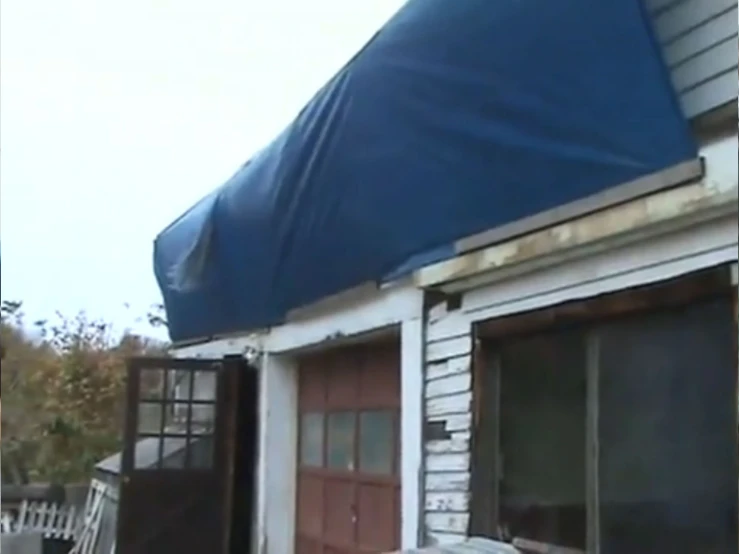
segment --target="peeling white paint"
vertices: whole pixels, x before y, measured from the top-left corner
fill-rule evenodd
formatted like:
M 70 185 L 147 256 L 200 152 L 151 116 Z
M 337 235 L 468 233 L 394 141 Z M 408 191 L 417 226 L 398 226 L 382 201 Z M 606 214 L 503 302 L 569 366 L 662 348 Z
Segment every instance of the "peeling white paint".
M 432 492 L 426 494 L 425 503 L 425 508 L 427 512 L 441 512 L 445 511 L 460 512 L 465 512 L 469 510 L 470 502 L 470 494 L 467 492 Z
M 657 235 L 682 226 L 689 226 L 699 218 L 711 218 L 714 212 L 736 213 L 739 190 L 737 171 L 737 137 L 733 136 L 704 146 L 700 153 L 705 159 L 705 177 L 700 181 L 656 193 L 612 207 L 557 225 L 422 268 L 414 274 L 415 283 L 421 287 L 439 286 L 444 283 L 472 277 L 487 272 L 520 266 L 520 271 L 534 271 L 548 258 L 578 249 L 580 253 L 569 253 L 568 256 L 587 255 L 587 248 L 609 240 L 632 241 L 643 240 L 645 234 Z M 444 322 L 438 317 L 433 326 L 443 326 Z

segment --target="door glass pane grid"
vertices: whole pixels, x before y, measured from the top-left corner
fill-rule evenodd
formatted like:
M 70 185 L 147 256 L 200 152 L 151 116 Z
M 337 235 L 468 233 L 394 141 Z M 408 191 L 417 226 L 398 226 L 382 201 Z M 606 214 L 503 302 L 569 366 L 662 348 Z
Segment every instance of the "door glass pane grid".
M 139 403 L 137 419 L 137 435 L 140 436 L 147 434 L 156 434 L 160 433 L 162 425 L 162 408 L 163 404 L 160 402 L 151 402 L 143 401 Z
M 191 403 L 189 407 L 190 413 L 189 433 L 193 435 L 208 435 L 214 432 L 215 423 L 216 405 L 212 402 L 206 403 Z
M 190 436 L 182 434 L 145 434 L 140 436 L 137 443 L 134 469 L 144 470 L 149 469 L 211 469 L 213 464 L 214 452 L 213 453 L 214 435 Z
M 157 368 L 147 368 L 141 370 L 139 378 L 139 400 L 161 401 L 166 398 L 168 390 L 168 373 L 166 370 Z
M 158 369 L 146 369 L 141 372 L 139 391 L 141 396 L 137 416 L 137 441 L 134 465 L 135 469 L 207 469 L 212 467 L 215 424 L 217 373 L 215 369 L 199 371 L 185 370 L 177 371 Z

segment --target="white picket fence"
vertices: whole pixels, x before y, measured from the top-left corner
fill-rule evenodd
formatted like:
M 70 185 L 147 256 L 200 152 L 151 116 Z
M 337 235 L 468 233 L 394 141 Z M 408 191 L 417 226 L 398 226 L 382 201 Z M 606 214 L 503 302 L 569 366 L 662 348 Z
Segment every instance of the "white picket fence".
M 104 502 L 108 499 L 109 486 L 97 480 L 92 480 L 90 487 L 90 491 L 87 498 L 83 519 L 79 534 L 75 539 L 75 546 L 70 550 L 69 554 L 94 554 L 96 546 L 102 517 Z
M 3 532 L 18 533 L 27 532 L 40 533 L 46 538 L 74 540 L 77 530 L 79 518 L 78 510 L 73 506 L 63 506 L 47 502 L 31 501 L 22 501 L 17 517 L 7 514 L 3 514 Z
M 15 531 L 13 529 L 14 523 L 14 518 L 10 514 L 4 513 L 0 513 L 0 533 L 5 534 L 9 534 Z
M 94 479 L 91 483 L 84 509 L 80 510 L 72 505 L 65 506 L 47 502 L 23 501 L 20 506 L 17 515 L 6 513 L 0 514 L 0 530 L 3 534 L 22 533 L 29 532 L 42 534 L 44 538 L 68 540 L 75 542 L 69 554 L 94 554 L 98 536 L 104 504 L 109 494 L 109 486 Z

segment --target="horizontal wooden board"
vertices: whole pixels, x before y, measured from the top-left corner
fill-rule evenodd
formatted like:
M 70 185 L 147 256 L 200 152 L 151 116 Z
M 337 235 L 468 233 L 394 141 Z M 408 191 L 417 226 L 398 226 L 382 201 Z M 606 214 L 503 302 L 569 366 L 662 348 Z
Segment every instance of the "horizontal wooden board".
M 425 517 L 426 528 L 430 530 L 455 533 L 466 534 L 469 526 L 469 514 L 462 512 L 457 513 L 451 512 L 428 512 Z
M 717 108 L 736 98 L 739 90 L 739 83 L 737 79 L 737 68 L 735 67 L 730 69 L 725 73 L 708 82 L 685 93 L 681 97 L 681 102 L 685 115 L 690 118 L 698 115 L 704 112 Z
M 426 385 L 426 398 L 431 398 L 464 392 L 471 390 L 471 373 L 465 372 L 430 381 Z
M 470 473 L 466 471 L 464 472 L 449 472 L 437 473 L 427 472 L 425 478 L 425 490 L 429 492 L 450 491 L 456 491 L 465 492 L 469 491 L 470 477 Z
M 470 492 L 428 492 L 425 497 L 425 509 L 429 512 L 443 512 L 447 511 L 458 512 L 468 512 L 470 504 Z
M 726 60 L 737 58 L 738 45 L 735 37 L 731 37 L 716 45 L 712 48 L 701 53 L 680 64 L 673 70 L 672 75 L 673 84 L 679 93 L 685 92 L 716 77 L 737 63 L 727 65 Z
M 669 44 L 665 46 L 664 51 L 665 60 L 671 68 L 722 42 L 727 39 L 737 36 L 738 29 L 737 18 L 737 4 L 718 16 L 709 20 L 692 31 L 679 37 Z
M 426 414 L 429 416 L 436 416 L 460 414 L 468 414 L 471 409 L 472 395 L 471 391 L 462 393 L 428 399 L 426 402 Z
M 469 452 L 470 448 L 470 438 L 458 439 L 451 438 L 453 439 L 427 441 L 425 445 L 425 451 L 429 454 L 444 454 L 465 452 Z
M 469 432 L 471 429 L 472 419 L 472 415 L 469 411 L 465 413 L 443 416 L 434 416 L 429 418 L 430 422 L 436 418 L 443 419 L 445 423 L 445 431 L 452 433 L 452 439 L 457 433 L 455 432 L 465 432 L 469 436 Z
M 426 456 L 426 470 L 430 472 L 437 471 L 468 471 L 470 467 L 470 455 L 468 451 L 463 453 L 430 454 Z
M 655 17 L 655 29 L 660 42 L 665 44 L 694 29 L 706 22 L 721 15 L 736 4 L 736 0 L 685 0 L 676 4 L 669 9 L 661 12 Z
M 471 356 L 467 355 L 450 358 L 442 361 L 428 364 L 426 370 L 426 380 L 439 379 L 445 377 L 470 371 L 471 363 Z
M 426 332 L 427 340 L 434 341 L 454 336 L 458 336 L 462 334 L 469 333 L 470 329 L 470 321 L 464 312 L 460 310 L 455 310 L 457 311 L 444 313 L 436 321 L 429 321 Z
M 428 545 L 453 545 L 462 543 L 466 538 L 466 534 L 445 533 L 428 531 L 426 534 Z
M 433 362 L 460 356 L 470 354 L 472 345 L 470 334 L 427 343 L 426 352 L 426 358 L 427 362 Z

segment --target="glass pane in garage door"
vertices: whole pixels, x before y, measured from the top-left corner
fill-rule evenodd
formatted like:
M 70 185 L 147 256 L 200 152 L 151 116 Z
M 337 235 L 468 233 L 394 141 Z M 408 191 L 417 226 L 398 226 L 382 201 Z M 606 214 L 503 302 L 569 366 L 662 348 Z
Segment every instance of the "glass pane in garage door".
M 348 411 L 330 413 L 328 417 L 328 450 L 327 454 L 328 458 L 328 468 L 350 471 L 354 471 L 355 413 Z
M 389 410 L 377 410 L 360 412 L 359 471 L 367 473 L 389 475 L 393 474 L 394 446 L 394 413 Z
M 300 429 L 300 465 L 308 467 L 321 467 L 323 463 L 324 425 L 324 417 L 322 413 L 316 412 L 301 414 Z

